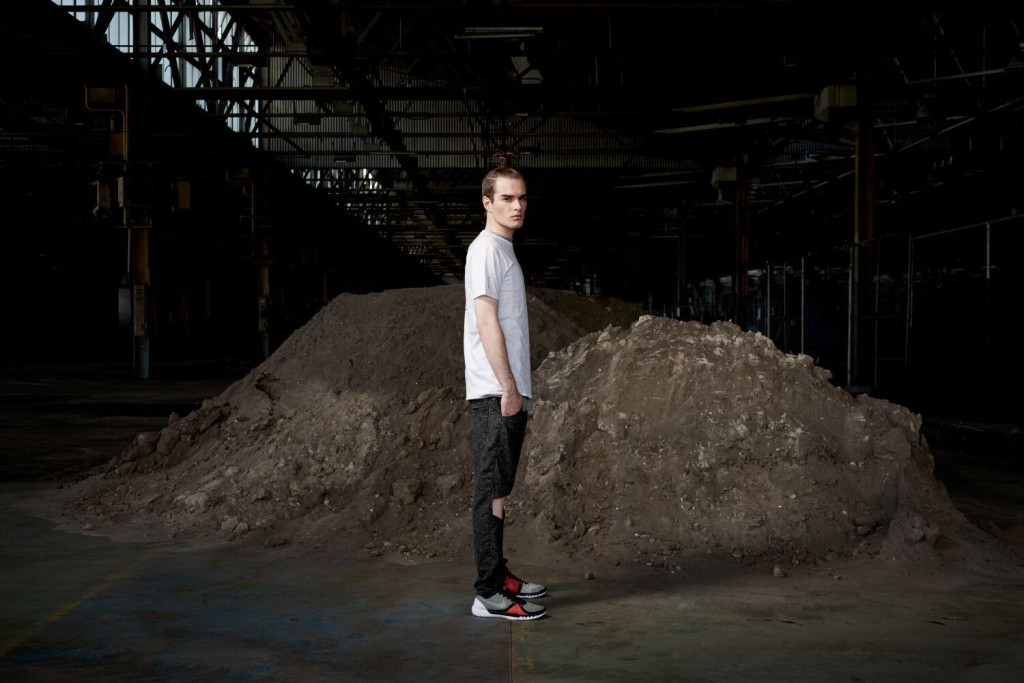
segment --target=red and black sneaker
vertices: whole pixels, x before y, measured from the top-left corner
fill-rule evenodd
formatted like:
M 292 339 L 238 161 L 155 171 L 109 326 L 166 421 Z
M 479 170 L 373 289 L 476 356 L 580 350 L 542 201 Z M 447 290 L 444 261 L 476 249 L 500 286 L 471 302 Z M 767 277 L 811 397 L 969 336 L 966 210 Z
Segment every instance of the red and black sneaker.
M 516 598 L 504 591 L 500 591 L 489 597 L 476 596 L 472 606 L 472 615 L 480 617 L 489 617 L 520 621 L 539 619 L 545 615 L 547 608 Z
M 546 595 L 546 587 L 540 584 L 527 582 L 510 573 L 507 573 L 503 583 L 503 588 L 514 596 L 519 599 L 532 599 L 541 597 Z

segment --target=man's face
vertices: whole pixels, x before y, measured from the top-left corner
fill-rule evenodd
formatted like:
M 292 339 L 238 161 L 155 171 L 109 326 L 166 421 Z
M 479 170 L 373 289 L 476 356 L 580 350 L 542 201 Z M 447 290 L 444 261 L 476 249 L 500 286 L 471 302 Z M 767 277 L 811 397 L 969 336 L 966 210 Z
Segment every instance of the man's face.
M 520 179 L 507 178 L 501 177 L 496 180 L 493 199 L 483 196 L 483 204 L 488 214 L 489 221 L 501 228 L 509 234 L 522 227 L 524 222 L 527 205 L 526 184 Z

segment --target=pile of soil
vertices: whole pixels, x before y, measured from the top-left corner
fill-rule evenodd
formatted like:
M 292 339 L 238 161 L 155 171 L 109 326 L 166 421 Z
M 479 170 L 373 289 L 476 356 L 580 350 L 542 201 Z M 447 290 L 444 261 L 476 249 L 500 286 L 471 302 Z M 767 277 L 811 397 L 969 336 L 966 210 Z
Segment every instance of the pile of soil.
M 708 326 L 640 315 L 636 306 L 561 292 L 530 290 L 530 315 L 535 397 L 518 484 L 509 501 L 508 550 L 539 560 L 580 555 L 597 562 L 636 562 L 675 569 L 690 556 L 729 555 L 741 561 L 799 562 L 859 554 L 909 560 L 975 557 L 988 538 L 963 519 L 932 474 L 932 460 L 920 431 L 920 418 L 901 406 L 863 396 L 855 398 L 829 383 L 829 375 L 808 357 L 783 354 L 766 338 L 724 322 Z M 462 347 L 463 289 L 458 285 L 339 296 L 248 375 L 186 417 L 172 416 L 165 430 L 140 434 L 105 468 L 73 486 L 73 503 L 64 511 L 80 525 L 94 528 L 157 523 L 168 536 L 229 538 L 305 548 L 354 545 L 374 555 L 448 558 L 468 552 L 472 477 L 469 415 L 464 399 Z
M 703 554 L 730 555 L 740 561 L 802 562 L 864 554 L 913 563 L 949 561 L 987 565 L 1000 550 L 963 517 L 933 475 L 933 459 L 920 432 L 921 418 L 904 407 L 864 395 L 854 397 L 830 383 L 831 375 L 805 355 L 785 355 L 764 335 L 744 332 L 731 323 L 701 324 L 644 316 L 628 329 L 612 328 L 585 337 L 548 358 L 536 374 L 535 391 L 540 398 L 530 428 L 523 506 L 532 519 L 533 532 L 569 552 L 586 552 L 678 569 L 681 561 Z

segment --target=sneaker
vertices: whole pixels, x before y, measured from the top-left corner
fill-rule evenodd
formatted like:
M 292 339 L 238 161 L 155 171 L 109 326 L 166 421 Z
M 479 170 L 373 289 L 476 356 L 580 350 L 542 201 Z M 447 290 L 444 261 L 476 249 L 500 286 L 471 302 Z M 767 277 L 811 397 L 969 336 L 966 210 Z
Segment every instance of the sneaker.
M 504 589 L 519 599 L 532 599 L 541 597 L 546 595 L 546 587 L 543 585 L 524 581 L 511 573 L 507 573 L 503 585 Z
M 475 597 L 472 607 L 472 615 L 480 617 L 492 617 L 520 621 L 539 619 L 547 612 L 545 607 L 524 601 L 502 591 L 500 591 L 487 598 L 479 596 Z

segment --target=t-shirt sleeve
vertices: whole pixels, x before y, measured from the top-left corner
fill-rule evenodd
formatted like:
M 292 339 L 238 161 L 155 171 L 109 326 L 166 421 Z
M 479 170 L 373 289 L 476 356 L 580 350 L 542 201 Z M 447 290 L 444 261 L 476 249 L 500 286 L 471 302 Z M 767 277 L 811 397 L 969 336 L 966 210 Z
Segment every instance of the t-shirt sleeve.
M 467 256 L 466 274 L 467 282 L 467 291 L 472 299 L 485 295 L 496 300 L 500 300 L 500 289 L 506 267 L 499 250 L 485 243 L 478 249 L 472 250 Z

